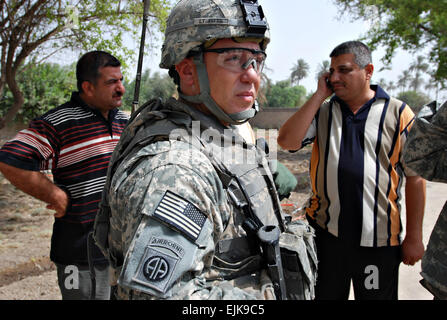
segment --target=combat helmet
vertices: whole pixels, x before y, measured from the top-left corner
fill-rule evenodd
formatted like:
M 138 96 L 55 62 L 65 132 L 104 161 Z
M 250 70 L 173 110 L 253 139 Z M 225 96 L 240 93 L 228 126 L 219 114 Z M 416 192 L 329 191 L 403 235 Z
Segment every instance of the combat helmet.
M 175 65 L 188 56 L 192 56 L 197 69 L 201 93 L 195 96 L 185 96 L 179 91 L 179 95 L 184 99 L 193 103 L 202 103 L 219 119 L 230 124 L 239 124 L 245 122 L 254 117 L 258 110 L 257 103 L 249 110 L 233 114 L 226 114 L 211 97 L 208 76 L 204 62 L 202 49 L 205 43 L 227 38 L 240 39 L 253 39 L 259 42 L 261 49 L 265 49 L 270 40 L 268 25 L 261 7 L 256 0 L 180 0 L 169 14 L 162 52 L 160 67 L 170 70 L 170 75 L 175 74 Z

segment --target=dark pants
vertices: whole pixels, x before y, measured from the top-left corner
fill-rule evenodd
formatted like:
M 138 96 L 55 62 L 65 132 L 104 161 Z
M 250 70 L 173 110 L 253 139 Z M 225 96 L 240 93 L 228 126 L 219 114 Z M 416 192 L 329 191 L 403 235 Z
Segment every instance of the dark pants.
M 58 280 L 59 288 L 60 288 L 63 300 L 90 300 L 92 285 L 89 268 L 88 266 L 66 265 L 56 264 L 57 268 Z M 96 285 L 95 300 L 110 300 L 110 293 L 109 274 L 108 265 L 95 265 L 95 279 Z
M 389 247 L 380 247 L 376 248 L 352 246 L 341 241 L 336 237 L 319 228 L 316 228 L 316 241 L 318 262 L 318 276 L 316 286 L 316 300 L 347 300 L 349 296 L 351 279 L 353 284 L 355 300 L 398 300 L 398 272 L 401 259 L 401 246 Z

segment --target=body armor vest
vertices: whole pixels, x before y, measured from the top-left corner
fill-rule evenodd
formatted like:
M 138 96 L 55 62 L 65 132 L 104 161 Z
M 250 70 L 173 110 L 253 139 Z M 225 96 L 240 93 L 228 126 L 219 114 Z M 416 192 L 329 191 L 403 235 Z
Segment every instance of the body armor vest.
M 216 120 L 208 116 L 171 98 L 165 106 L 158 100 L 150 101 L 141 107 L 132 117 L 123 133 L 110 162 L 108 175 L 99 212 L 95 221 L 94 235 L 96 242 L 116 270 L 123 264 L 108 253 L 108 225 L 111 212 L 108 202 L 108 194 L 112 177 L 118 166 L 125 158 L 129 158 L 144 146 L 157 141 L 173 139 L 186 141 L 206 155 L 215 169 L 233 205 L 233 211 L 223 233 L 216 243 L 213 265 L 204 276 L 209 280 L 220 279 L 229 280 L 250 274 L 265 268 L 261 254 L 262 250 L 255 233 L 263 226 L 278 226 L 281 232 L 285 231 L 284 221 L 273 178 L 263 151 L 253 145 L 248 144 L 231 129 L 226 129 Z
M 189 110 L 193 115 L 183 112 L 178 107 L 188 107 L 172 99 L 166 107 L 156 100 L 150 101 L 140 108 L 130 120 L 116 148 L 109 165 L 108 180 L 106 184 L 103 198 L 97 220 L 97 230 L 101 229 L 99 223 L 111 213 L 107 201 L 110 181 L 120 162 L 129 157 L 147 144 L 162 140 L 175 139 L 186 141 L 206 155 L 215 168 L 235 207 L 231 222 L 238 228 L 232 228 L 232 233 L 236 229 L 238 234 L 228 235 L 224 234 L 224 238 L 245 237 L 248 233 L 243 229 L 259 227 L 263 225 L 282 225 L 282 216 L 278 197 L 265 155 L 255 146 L 246 144 L 240 136 L 234 135 L 234 130 L 226 129 L 213 119 L 193 110 Z M 230 249 L 236 247 L 227 240 L 219 243 L 216 253 L 228 253 Z M 258 251 L 249 249 L 251 241 L 246 241 L 239 239 L 237 248 L 247 248 L 241 251 L 248 253 Z M 107 242 L 106 235 L 96 232 L 95 237 L 100 243 L 100 247 L 107 250 Z

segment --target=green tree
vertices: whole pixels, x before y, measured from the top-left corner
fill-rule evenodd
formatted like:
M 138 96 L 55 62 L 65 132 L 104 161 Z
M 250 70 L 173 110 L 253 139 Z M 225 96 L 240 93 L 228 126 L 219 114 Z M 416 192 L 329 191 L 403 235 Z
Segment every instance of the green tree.
M 307 77 L 309 69 L 309 64 L 303 59 L 298 59 L 297 63 L 294 66 L 291 70 L 292 72 L 290 77 L 291 83 L 292 84 L 300 85 L 299 84 L 299 82 L 303 79 Z
M 377 81 L 376 82 L 377 84 L 385 90 L 387 90 L 387 84 L 386 79 L 382 78 L 381 78 Z
M 410 72 L 414 72 L 414 76 L 412 81 L 411 83 L 414 91 L 418 91 L 418 90 L 421 85 L 423 81 L 422 77 L 422 73 L 426 73 L 429 68 L 429 64 L 425 63 L 425 58 L 422 56 L 417 56 L 416 60 L 409 66 L 409 70 Z
M 176 87 L 173 81 L 167 73 L 163 75 L 156 71 L 152 76 L 151 71 L 148 69 L 143 72 L 141 79 L 140 88 L 140 106 L 144 103 L 152 99 L 156 98 L 160 98 L 165 100 L 173 96 L 176 91 Z M 135 81 L 134 80 L 127 85 L 125 84 L 126 92 L 123 98 L 123 108 L 129 110 L 131 109 L 134 95 Z
M 302 105 L 304 101 L 306 95 L 306 91 L 305 87 L 301 86 L 292 86 L 290 80 L 277 81 L 266 94 L 267 103 L 267 107 L 278 108 L 289 108 L 298 107 Z
M 428 73 L 430 77 L 425 87 L 425 88 L 430 94 L 431 90 L 434 90 L 435 92 L 435 96 L 434 100 L 436 100 L 437 101 L 439 97 L 440 86 L 438 81 L 436 81 L 435 75 L 435 71 L 431 70 L 433 71 L 429 71 Z
M 24 96 L 24 102 L 23 107 L 19 110 L 18 115 L 21 121 L 28 121 L 65 102 L 69 99 L 72 91 L 76 89 L 75 69 L 75 65 L 67 66 L 61 66 L 57 64 L 47 63 L 37 64 L 32 61 L 25 66 L 17 76 L 18 85 Z M 7 106 L 10 106 L 13 102 L 13 96 L 10 90 L 6 89 L 3 99 L 0 102 L 0 115 L 7 110 Z
M 264 71 L 261 75 L 261 82 L 260 89 L 258 93 L 257 100 L 262 108 L 262 106 L 267 106 L 268 103 L 266 95 L 269 93 L 273 85 L 273 81 L 266 75 L 265 71 L 273 71 L 266 66 L 264 66 Z
M 316 75 L 316 80 L 318 81 L 323 74 L 327 72 L 329 72 L 330 66 L 330 61 L 328 60 L 324 60 L 323 62 L 318 65 Z
M 423 105 L 424 105 L 431 101 L 431 100 L 427 95 L 413 91 L 406 91 L 401 93 L 396 97 L 400 100 L 401 100 L 410 106 L 410 107 L 416 115 L 419 112 Z
M 387 89 L 390 93 L 394 91 L 397 88 L 394 82 L 395 81 L 389 81 L 387 85 Z
M 400 76 L 398 78 L 398 82 L 397 84 L 400 88 L 402 93 L 403 92 L 407 89 L 407 87 L 408 83 L 413 81 L 409 70 L 404 70 Z
M 16 78 L 26 60 L 35 58 L 36 63 L 41 62 L 37 58 L 42 59 L 64 50 L 86 51 L 94 49 L 110 51 L 124 63 L 136 55 L 130 49 L 123 45 L 123 39 L 128 35 L 136 39 L 140 36 L 143 8 L 143 1 L 115 0 L 87 0 L 83 1 L 69 0 L 1 0 L 0 5 L 0 39 L 1 51 L 0 58 L 1 62 L 0 75 L 0 97 L 7 85 L 13 97 L 13 103 L 0 121 L 0 129 L 8 122 L 12 120 L 23 105 L 24 97 Z M 169 0 L 151 0 L 149 27 L 150 34 L 156 37 L 156 32 L 164 30 L 170 4 Z
M 438 81 L 443 81 L 447 80 L 447 1 L 443 0 L 334 0 L 335 5 L 339 7 L 339 15 L 350 14 L 353 20 L 361 19 L 371 22 L 371 26 L 364 39 L 369 39 L 369 44 L 373 50 L 380 46 L 385 48 L 386 52 L 383 58 L 384 64 L 390 64 L 393 57 L 397 49 L 403 49 L 412 52 L 416 52 L 421 49 L 430 48 L 429 57 L 430 62 L 436 66 L 436 71 L 435 76 Z

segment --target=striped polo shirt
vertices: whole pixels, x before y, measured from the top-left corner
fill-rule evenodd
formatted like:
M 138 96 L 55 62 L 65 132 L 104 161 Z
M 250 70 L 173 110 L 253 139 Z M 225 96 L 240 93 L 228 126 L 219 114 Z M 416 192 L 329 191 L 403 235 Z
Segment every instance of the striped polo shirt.
M 92 230 L 93 224 L 98 208 L 106 178 L 109 161 L 113 151 L 128 120 L 128 115 L 117 109 L 109 111 L 109 119 L 106 120 L 98 110 L 91 108 L 84 103 L 76 91 L 68 102 L 31 121 L 28 128 L 20 131 L 13 139 L 5 143 L 0 150 L 0 161 L 22 169 L 35 171 L 52 170 L 54 182 L 69 194 L 70 205 L 64 217 L 55 219 L 53 231 L 51 256 L 53 261 L 61 263 L 86 263 L 86 240 L 88 232 Z M 102 256 L 97 251 L 96 256 Z
M 416 175 L 404 167 L 401 161 L 401 153 L 409 130 L 414 120 L 414 112 L 404 103 L 391 97 L 378 86 L 370 86 L 376 93 L 374 98 L 365 104 L 357 113 L 353 114 L 345 103 L 336 96 L 321 106 L 303 141 L 303 146 L 314 141 L 311 160 L 310 173 L 312 188 L 312 195 L 306 210 L 308 217 L 321 227 L 340 239 L 352 244 L 367 247 L 394 246 L 401 243 L 400 237 L 402 229 L 400 217 L 400 189 L 404 175 Z

